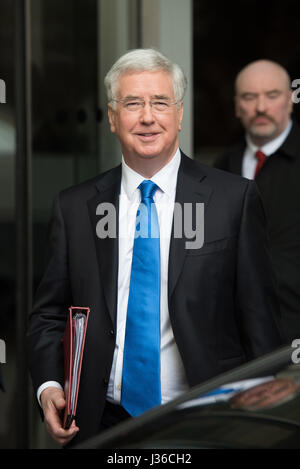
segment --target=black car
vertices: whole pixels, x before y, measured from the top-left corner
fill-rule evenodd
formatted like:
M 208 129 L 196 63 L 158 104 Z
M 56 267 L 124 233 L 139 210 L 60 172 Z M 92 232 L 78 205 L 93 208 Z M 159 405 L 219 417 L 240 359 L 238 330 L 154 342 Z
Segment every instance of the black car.
M 154 409 L 137 418 L 126 421 L 77 446 L 78 449 L 174 449 L 185 448 L 194 449 L 215 448 L 222 449 L 257 448 L 261 449 L 300 448 L 300 367 L 296 348 L 284 347 L 277 351 L 255 360 L 208 381 L 192 389 L 174 401 Z

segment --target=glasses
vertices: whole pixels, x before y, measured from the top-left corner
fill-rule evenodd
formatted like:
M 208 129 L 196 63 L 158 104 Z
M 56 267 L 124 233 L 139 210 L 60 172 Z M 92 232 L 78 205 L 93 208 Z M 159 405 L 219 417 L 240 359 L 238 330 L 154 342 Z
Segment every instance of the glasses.
M 122 99 L 118 100 L 116 99 L 112 99 L 113 102 L 121 103 L 122 107 L 127 111 L 132 112 L 139 112 L 145 107 L 146 103 L 143 99 Z M 171 102 L 166 99 L 154 99 L 148 101 L 152 110 L 157 112 L 162 113 L 166 112 L 170 110 L 171 106 L 179 104 L 176 102 Z

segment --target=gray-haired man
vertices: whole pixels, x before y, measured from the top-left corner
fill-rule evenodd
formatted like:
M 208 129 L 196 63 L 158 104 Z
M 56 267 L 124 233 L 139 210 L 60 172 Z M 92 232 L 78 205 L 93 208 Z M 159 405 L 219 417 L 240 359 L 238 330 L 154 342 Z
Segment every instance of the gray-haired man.
M 179 149 L 179 134 L 181 127 L 186 80 L 182 70 L 157 51 L 138 49 L 126 54 L 118 60 L 107 75 L 105 82 L 108 93 L 108 113 L 111 129 L 120 140 L 123 164 L 93 179 L 60 193 L 54 204 L 49 263 L 37 294 L 28 333 L 31 374 L 44 412 L 46 424 L 52 436 L 61 444 L 81 441 L 118 422 L 169 401 L 190 387 L 277 347 L 281 343 L 274 319 L 278 311 L 264 228 L 264 213 L 254 184 L 243 179 L 205 166 L 186 157 Z M 76 421 L 68 431 L 62 428 L 59 413 L 64 407 L 62 351 L 60 343 L 64 330 L 67 311 L 70 304 L 91 307 L 87 333 Z M 189 246 L 185 229 L 180 237 L 174 235 L 173 212 L 174 203 L 182 207 L 183 221 L 185 204 L 190 204 L 192 217 L 198 204 L 204 204 L 204 244 L 194 249 Z M 101 204 L 111 205 L 116 208 L 117 224 L 116 236 L 99 237 L 96 229 Z M 161 235 L 144 240 L 137 236 L 140 201 L 155 207 L 154 216 L 147 219 Z M 146 195 L 142 192 L 147 185 Z

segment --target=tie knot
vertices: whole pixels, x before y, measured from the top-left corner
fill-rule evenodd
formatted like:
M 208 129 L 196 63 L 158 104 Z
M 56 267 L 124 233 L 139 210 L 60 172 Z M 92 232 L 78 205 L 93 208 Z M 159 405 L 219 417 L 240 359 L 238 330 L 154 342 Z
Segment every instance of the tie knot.
M 256 151 L 255 155 L 259 162 L 264 163 L 267 157 L 266 156 L 262 151 L 258 150 L 259 151 Z
M 153 200 L 153 197 L 158 187 L 153 181 L 149 180 L 144 180 L 139 186 L 139 188 L 141 192 L 141 201 L 143 201 L 147 198 L 149 198 Z

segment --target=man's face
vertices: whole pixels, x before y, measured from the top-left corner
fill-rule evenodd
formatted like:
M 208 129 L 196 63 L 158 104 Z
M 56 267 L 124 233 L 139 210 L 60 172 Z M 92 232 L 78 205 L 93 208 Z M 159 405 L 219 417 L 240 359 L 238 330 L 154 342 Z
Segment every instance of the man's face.
M 171 76 L 164 71 L 148 72 L 144 71 L 125 74 L 120 77 L 118 85 L 116 109 L 108 108 L 111 131 L 117 135 L 120 141 L 124 158 L 127 164 L 134 169 L 138 169 L 149 160 L 156 160 L 155 167 L 163 167 L 173 156 L 178 146 L 178 134 L 181 129 L 181 124 L 183 112 L 183 105 L 179 109 L 173 104 L 175 100 Z M 161 112 L 150 106 L 150 101 L 165 102 L 169 104 L 165 110 Z M 144 101 L 146 105 L 138 110 L 130 111 L 130 104 L 140 100 Z
M 257 64 L 243 71 L 237 79 L 235 103 L 236 107 L 236 115 L 241 121 L 254 144 L 258 145 L 262 145 L 276 138 L 279 134 L 283 132 L 287 125 L 292 111 L 292 95 L 287 77 L 281 69 L 271 64 L 267 65 Z

